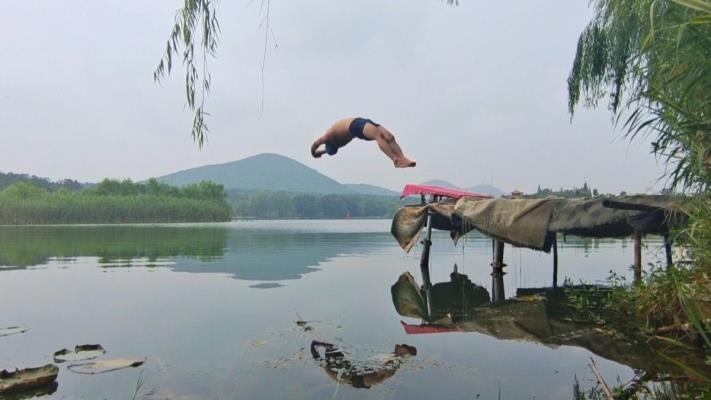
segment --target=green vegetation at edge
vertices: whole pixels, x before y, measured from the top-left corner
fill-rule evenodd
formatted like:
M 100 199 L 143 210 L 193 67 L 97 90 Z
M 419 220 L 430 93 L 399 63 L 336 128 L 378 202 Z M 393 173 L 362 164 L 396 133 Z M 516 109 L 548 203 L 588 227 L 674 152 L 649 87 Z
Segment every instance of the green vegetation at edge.
M 50 190 L 39 187 L 30 182 L 22 181 L 13 184 L 0 191 L 0 225 L 45 224 L 122 223 L 191 222 L 225 221 L 231 219 L 231 211 L 226 199 L 224 188 L 220 185 L 209 182 L 203 182 L 179 188 L 159 183 L 153 179 L 144 184 L 125 180 L 121 181 L 105 179 L 94 187 L 73 191 L 62 187 L 56 190 Z
M 527 198 L 543 198 L 551 196 L 566 198 L 589 198 L 598 196 L 599 194 L 597 189 L 591 189 L 586 181 L 581 188 L 574 187 L 571 189 L 566 189 L 560 188 L 557 192 L 549 188 L 542 188 L 539 184 L 536 193 L 525 195 L 523 196 Z
M 680 263 L 668 269 L 660 268 L 646 274 L 642 282 L 631 285 L 613 276 L 613 289 L 602 295 L 594 289 L 588 292 L 571 291 L 572 305 L 585 318 L 610 328 L 645 335 L 647 341 L 661 343 L 667 349 L 659 355 L 677 364 L 683 373 L 668 378 L 675 389 L 662 394 L 642 389 L 646 381 L 658 378 L 644 373 L 628 385 L 614 388 L 604 398 L 711 398 L 711 376 L 702 372 L 704 364 L 711 365 L 711 197 L 711 59 L 711 0 L 593 0 L 595 14 L 581 35 L 568 82 L 570 115 L 578 105 L 595 108 L 600 100 L 606 99 L 614 118 L 630 139 L 652 137 L 651 152 L 665 164 L 668 189 L 679 189 L 695 194 L 695 202 L 678 211 L 689 216 L 689 226 L 672 233 L 675 242 L 683 246 L 688 263 Z M 599 393 L 584 394 L 577 391 L 576 398 L 602 398 Z

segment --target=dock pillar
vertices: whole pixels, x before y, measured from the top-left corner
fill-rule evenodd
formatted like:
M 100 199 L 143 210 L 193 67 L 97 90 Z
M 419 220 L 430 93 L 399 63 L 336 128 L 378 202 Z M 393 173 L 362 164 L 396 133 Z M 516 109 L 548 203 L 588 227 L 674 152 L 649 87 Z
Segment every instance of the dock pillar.
M 671 240 L 668 232 L 663 235 L 664 240 L 664 244 L 666 259 L 666 265 L 667 269 L 671 268 L 671 267 L 673 263 L 672 256 L 671 244 Z
M 505 300 L 505 294 L 503 278 L 505 274 L 502 269 L 506 266 L 503 261 L 504 253 L 504 242 L 495 239 L 494 246 L 494 250 L 493 259 L 491 264 L 492 268 L 492 302 L 496 303 Z
M 428 210 L 427 219 L 427 232 L 425 237 L 423 240 L 423 249 L 420 262 L 421 273 L 423 281 L 423 286 L 425 290 L 429 290 L 432 286 L 430 278 L 429 263 L 431 242 L 432 226 L 431 228 L 432 218 L 431 211 Z
M 635 230 L 634 235 L 634 283 L 641 283 L 642 277 L 642 271 L 641 248 L 641 232 Z
M 557 238 L 557 234 L 554 233 L 554 237 L 552 246 L 553 258 L 553 289 L 557 289 L 558 285 L 558 255 Z

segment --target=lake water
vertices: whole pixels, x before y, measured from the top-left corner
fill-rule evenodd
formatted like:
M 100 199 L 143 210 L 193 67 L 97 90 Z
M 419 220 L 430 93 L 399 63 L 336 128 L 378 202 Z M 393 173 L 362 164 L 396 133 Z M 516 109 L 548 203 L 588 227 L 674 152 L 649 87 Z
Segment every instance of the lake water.
M 406 270 L 420 282 L 419 247 L 406 255 L 389 234 L 390 220 L 341 220 L 337 221 L 242 221 L 220 224 L 24 227 L 0 227 L 0 326 L 29 326 L 29 332 L 0 338 L 0 368 L 39 366 L 51 362 L 53 352 L 80 344 L 101 343 L 107 350 L 106 357 L 147 357 L 144 366 L 92 376 L 74 374 L 61 365 L 55 398 L 131 399 L 140 381 L 139 397 L 151 399 L 233 398 L 364 399 L 500 398 L 507 399 L 571 399 L 576 376 L 585 388 L 595 385 L 588 365 L 592 356 L 609 382 L 626 381 L 633 376 L 632 368 L 602 358 L 581 347 L 545 345 L 531 340 L 502 340 L 490 335 L 462 332 L 407 335 L 400 321 L 417 324 L 417 320 L 400 316 L 394 309 L 390 288 Z M 632 243 L 628 240 L 585 240 L 569 237 L 559 243 L 560 278 L 589 282 L 603 281 L 612 271 L 631 279 Z M 446 234 L 436 233 L 432 242 L 432 282 L 447 281 L 454 264 L 473 281 L 490 289 L 491 241 L 472 233 L 455 248 Z M 507 246 L 505 288 L 508 297 L 518 288 L 551 285 L 551 255 Z M 313 356 L 309 347 L 313 340 L 332 343 L 343 349 L 352 364 L 388 366 L 378 382 L 337 383 Z M 417 355 L 389 364 L 382 360 L 398 343 L 416 347 Z M 644 262 L 659 263 L 664 257 L 659 238 L 646 238 Z M 304 326 L 296 325 L 297 320 L 310 321 Z

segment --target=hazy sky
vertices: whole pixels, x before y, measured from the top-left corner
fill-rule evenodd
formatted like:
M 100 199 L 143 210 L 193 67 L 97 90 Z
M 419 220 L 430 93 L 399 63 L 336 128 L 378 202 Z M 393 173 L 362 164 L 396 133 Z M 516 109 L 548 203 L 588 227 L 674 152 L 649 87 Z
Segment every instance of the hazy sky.
M 264 108 L 261 112 L 261 69 L 264 33 L 257 0 L 222 1 L 218 10 L 223 31 L 217 59 L 209 61 L 214 90 L 207 103 L 211 131 L 207 145 L 200 151 L 189 135 L 192 116 L 185 108 L 182 69 L 161 86 L 152 82 L 152 71 L 161 57 L 175 12 L 183 1 L 66 1 L 0 1 L 0 170 L 93 182 L 104 177 L 143 179 L 201 165 L 225 162 L 264 152 L 280 152 L 344 183 L 366 182 L 397 189 L 405 184 L 439 177 L 463 186 L 492 182 L 501 189 L 532 191 L 539 184 L 556 188 L 587 182 L 603 191 L 643 191 L 655 183 L 662 170 L 648 152 L 649 140 L 629 143 L 613 127 L 604 106 L 598 111 L 579 111 L 571 124 L 567 112 L 566 81 L 579 34 L 591 15 L 587 0 L 539 0 L 509 3 L 461 0 L 459 7 L 448 7 L 439 0 L 271 0 L 271 24 L 279 47 L 270 39 L 264 79 Z M 419 163 L 415 169 L 396 170 L 373 142 L 354 141 L 334 157 L 310 158 L 309 144 L 337 118 L 366 115 L 394 132 L 405 152 Z

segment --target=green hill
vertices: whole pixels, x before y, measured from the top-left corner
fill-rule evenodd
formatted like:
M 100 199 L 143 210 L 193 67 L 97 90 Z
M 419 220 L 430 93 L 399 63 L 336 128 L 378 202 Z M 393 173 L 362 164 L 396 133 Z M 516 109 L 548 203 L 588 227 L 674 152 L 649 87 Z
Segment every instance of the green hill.
M 481 185 L 476 185 L 472 187 L 466 188 L 465 190 L 476 193 L 488 194 L 495 197 L 499 197 L 506 193 L 500 189 L 494 186 L 487 184 L 479 184 Z
M 496 197 L 500 197 L 504 192 L 500 189 L 492 185 L 486 184 L 482 184 L 476 185 L 469 187 L 461 187 L 450 182 L 439 179 L 434 179 L 421 183 L 424 185 L 440 186 L 440 187 L 457 189 L 476 193 L 488 194 Z
M 224 185 L 226 190 L 258 190 L 315 193 L 324 194 L 352 194 L 356 192 L 350 188 L 290 158 L 277 154 L 265 153 L 226 163 L 203 166 L 177 172 L 157 178 L 161 182 L 179 186 L 209 180 Z

